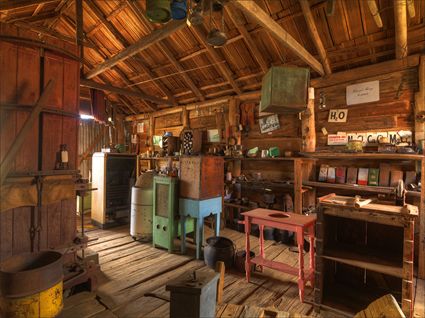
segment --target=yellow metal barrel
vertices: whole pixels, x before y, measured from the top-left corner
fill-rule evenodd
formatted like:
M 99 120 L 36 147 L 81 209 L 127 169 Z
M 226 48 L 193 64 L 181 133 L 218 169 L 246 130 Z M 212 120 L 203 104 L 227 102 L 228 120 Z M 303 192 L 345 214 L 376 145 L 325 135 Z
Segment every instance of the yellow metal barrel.
M 63 307 L 63 283 L 62 254 L 51 251 L 32 254 L 24 254 L 12 257 L 0 264 L 0 317 L 23 318 L 45 318 L 56 317 L 61 311 Z

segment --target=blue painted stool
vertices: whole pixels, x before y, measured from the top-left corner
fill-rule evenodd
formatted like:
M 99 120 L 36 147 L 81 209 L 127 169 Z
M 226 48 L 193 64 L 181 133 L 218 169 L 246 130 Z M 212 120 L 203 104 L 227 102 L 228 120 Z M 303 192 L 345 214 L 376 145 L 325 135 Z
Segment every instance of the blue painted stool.
M 179 203 L 180 224 L 181 230 L 181 250 L 182 254 L 186 254 L 186 233 L 184 224 L 185 224 L 186 217 L 191 217 L 195 219 L 195 229 L 196 259 L 200 259 L 202 245 L 203 241 L 204 225 L 204 218 L 212 214 L 215 215 L 215 235 L 218 236 L 220 229 L 220 217 L 222 210 L 222 196 L 204 200 L 197 200 L 180 198 Z

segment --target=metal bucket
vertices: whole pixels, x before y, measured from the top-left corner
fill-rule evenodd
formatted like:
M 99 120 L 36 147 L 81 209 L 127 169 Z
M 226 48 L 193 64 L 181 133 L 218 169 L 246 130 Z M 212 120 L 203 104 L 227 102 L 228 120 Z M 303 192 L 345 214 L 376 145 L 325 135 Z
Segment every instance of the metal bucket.
M 130 235 L 135 239 L 143 239 L 150 240 L 152 237 L 153 204 L 153 190 L 149 188 L 140 188 L 132 187 L 131 206 L 130 229 Z
M 164 23 L 168 22 L 171 18 L 170 5 L 170 0 L 147 0 L 146 3 L 146 15 L 151 22 L 158 23 Z
M 46 251 L 32 254 L 27 253 L 10 257 L 0 264 L 0 317 L 52 317 L 58 316 L 63 307 L 63 270 L 62 253 L 51 251 Z

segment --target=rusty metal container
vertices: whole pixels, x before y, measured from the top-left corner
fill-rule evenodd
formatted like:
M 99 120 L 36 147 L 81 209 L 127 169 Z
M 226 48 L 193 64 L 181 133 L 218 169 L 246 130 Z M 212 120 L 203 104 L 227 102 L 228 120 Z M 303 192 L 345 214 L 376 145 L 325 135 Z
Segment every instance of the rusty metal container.
M 212 156 L 198 156 L 194 157 L 188 156 L 184 156 L 180 158 L 180 197 L 197 200 L 203 200 L 222 196 L 224 189 L 224 160 L 222 157 Z
M 62 254 L 58 252 L 50 251 L 35 253 L 26 253 L 10 257 L 0 264 L 0 317 L 29 317 L 33 318 L 44 317 L 55 317 L 60 313 L 63 307 L 63 267 Z
M 262 83 L 261 96 L 260 111 L 265 112 L 269 112 L 281 114 L 296 113 L 306 110 L 308 97 L 308 90 L 310 75 L 309 68 L 289 67 L 271 67 L 263 78 Z

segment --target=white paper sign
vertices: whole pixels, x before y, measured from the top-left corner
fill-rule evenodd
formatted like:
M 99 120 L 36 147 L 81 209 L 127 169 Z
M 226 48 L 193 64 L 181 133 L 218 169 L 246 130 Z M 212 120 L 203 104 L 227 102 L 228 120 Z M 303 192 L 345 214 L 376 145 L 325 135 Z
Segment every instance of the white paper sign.
M 333 109 L 329 111 L 328 123 L 329 122 L 346 122 L 347 120 L 348 113 L 348 109 Z
M 331 146 L 342 145 L 346 145 L 347 143 L 347 134 L 343 133 L 339 133 L 337 134 L 329 134 L 328 136 L 328 140 L 327 144 Z
M 378 132 L 356 133 L 347 133 L 348 140 L 361 140 L 363 143 L 363 145 L 375 145 L 379 143 L 380 137 L 388 137 L 388 141 L 393 144 L 398 143 L 402 141 L 411 142 L 412 140 L 412 131 L 389 131 L 387 132 Z
M 372 102 L 379 101 L 379 81 L 372 81 L 368 82 L 362 83 L 346 86 L 346 99 L 347 105 L 351 105 Z

